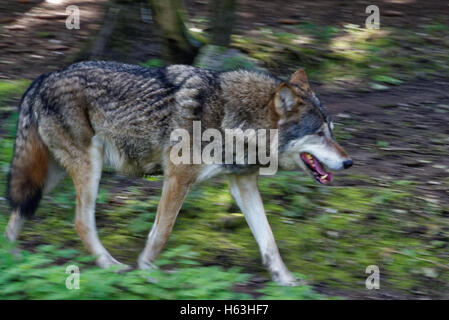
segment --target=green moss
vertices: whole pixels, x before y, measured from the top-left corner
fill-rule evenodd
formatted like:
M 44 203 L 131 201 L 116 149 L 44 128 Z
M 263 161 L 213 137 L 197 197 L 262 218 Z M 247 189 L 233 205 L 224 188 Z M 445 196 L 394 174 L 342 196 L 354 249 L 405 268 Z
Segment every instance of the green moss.
M 256 68 L 255 64 L 243 57 L 230 57 L 232 58 L 228 58 L 223 61 L 223 71 L 229 71 L 239 69 L 245 69 L 252 70 Z
M 36 36 L 40 38 L 52 38 L 56 36 L 53 33 L 49 32 L 39 31 L 41 32 L 36 32 Z
M 29 86 L 30 82 L 29 80 L 14 80 L 10 81 L 0 81 L 0 108 L 5 103 L 7 99 L 18 98 L 26 89 Z
M 153 58 L 146 61 L 147 62 L 140 63 L 141 66 L 153 68 L 151 67 L 162 67 L 164 64 L 162 60 L 161 59 Z

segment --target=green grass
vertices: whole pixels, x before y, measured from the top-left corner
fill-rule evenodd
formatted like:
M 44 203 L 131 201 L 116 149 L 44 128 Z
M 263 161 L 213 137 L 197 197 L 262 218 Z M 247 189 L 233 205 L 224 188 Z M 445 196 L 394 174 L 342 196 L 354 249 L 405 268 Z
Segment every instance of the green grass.
M 249 275 L 240 272 L 239 268 L 233 268 L 226 270 L 220 267 L 203 267 L 191 259 L 192 255 L 191 248 L 183 247 L 166 251 L 160 260 L 158 265 L 163 266 L 164 256 L 174 255 L 178 259 L 179 263 L 173 264 L 174 259 L 170 260 L 170 272 L 159 269 L 147 272 L 135 270 L 124 274 L 118 274 L 111 270 L 105 270 L 91 266 L 92 258 L 80 254 L 77 250 L 69 249 L 61 249 L 53 245 L 40 245 L 33 253 L 21 250 L 20 253 L 11 254 L 12 246 L 0 239 L 0 299 L 169 299 L 247 299 L 252 297 L 246 294 L 238 293 L 232 290 L 233 285 L 247 281 Z M 68 290 L 66 283 L 69 276 L 66 272 L 68 266 L 76 266 L 80 272 L 79 289 Z M 73 279 L 68 281 L 73 284 Z
M 2 107 L 8 98 L 9 99 L 16 98 L 23 94 L 23 93 L 29 85 L 31 81 L 27 80 L 14 80 L 10 81 L 0 81 L 0 107 Z
M 44 39 L 56 37 L 55 36 L 54 34 L 50 32 L 41 31 L 39 32 L 34 33 L 40 38 L 44 38 Z
M 140 63 L 141 66 L 153 68 L 154 67 L 162 67 L 164 65 L 162 60 L 161 59 L 153 58 L 146 61 L 147 62 Z

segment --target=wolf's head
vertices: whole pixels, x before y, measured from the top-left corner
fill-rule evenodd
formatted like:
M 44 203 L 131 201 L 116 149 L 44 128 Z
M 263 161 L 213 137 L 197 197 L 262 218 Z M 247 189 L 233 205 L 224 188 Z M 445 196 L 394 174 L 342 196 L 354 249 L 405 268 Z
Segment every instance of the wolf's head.
M 326 184 L 332 181 L 332 174 L 326 171 L 326 168 L 333 170 L 347 169 L 354 163 L 340 145 L 336 142 L 332 133 L 333 124 L 331 119 L 310 87 L 304 70 L 297 70 L 288 81 L 283 83 L 277 88 L 272 105 L 278 117 L 279 140 L 280 152 L 279 163 L 282 169 L 291 170 L 298 166 L 313 176 L 316 181 L 322 184 Z

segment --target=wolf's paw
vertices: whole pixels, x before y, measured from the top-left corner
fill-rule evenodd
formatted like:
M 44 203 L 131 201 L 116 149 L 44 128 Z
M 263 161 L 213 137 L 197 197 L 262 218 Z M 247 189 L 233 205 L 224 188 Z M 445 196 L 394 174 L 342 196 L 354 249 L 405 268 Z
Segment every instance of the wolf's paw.
M 159 269 L 156 265 L 150 262 L 145 258 L 144 257 L 142 253 L 141 257 L 140 255 L 138 261 L 138 266 L 140 270 L 154 270 Z M 151 277 L 146 277 L 147 282 L 152 283 L 156 283 L 159 281 L 155 278 Z
M 138 261 L 138 265 L 139 269 L 144 270 L 149 270 L 158 269 L 158 267 L 152 263 L 148 261 L 143 258 L 139 257 Z
M 18 248 L 13 248 L 9 251 L 11 255 L 17 258 L 22 258 L 23 256 L 23 255 L 20 249 Z
M 116 272 L 120 273 L 125 272 L 131 270 L 131 267 L 122 263 L 118 261 L 110 255 L 108 253 L 107 255 L 103 255 L 97 258 L 96 263 L 99 267 L 103 268 L 107 268 L 115 266 L 117 266 L 116 271 Z
M 298 286 L 303 285 L 306 283 L 304 281 L 297 278 L 292 274 L 291 273 L 287 273 L 285 274 L 281 274 L 273 277 L 273 281 L 277 282 L 279 285 L 284 286 Z

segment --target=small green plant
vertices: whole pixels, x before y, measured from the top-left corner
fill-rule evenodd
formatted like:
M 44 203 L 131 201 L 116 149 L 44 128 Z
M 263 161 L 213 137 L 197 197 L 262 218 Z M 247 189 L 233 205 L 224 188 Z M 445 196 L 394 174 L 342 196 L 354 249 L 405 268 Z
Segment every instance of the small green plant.
M 390 144 L 388 143 L 390 142 L 379 140 L 377 142 L 376 140 L 376 145 L 380 148 L 385 148 L 389 147 Z
M 383 75 L 377 75 L 373 77 L 373 80 L 376 81 L 385 83 L 393 85 L 398 85 L 402 83 L 402 81 L 398 79 L 389 76 Z
M 18 98 L 26 89 L 30 83 L 30 81 L 28 80 L 15 80 L 11 81 L 0 81 L 0 107 L 2 106 L 7 99 Z
M 164 66 L 164 64 L 162 60 L 157 58 L 153 58 L 148 60 L 145 62 L 139 64 L 142 66 L 151 68 L 160 67 Z
M 240 69 L 245 69 L 252 70 L 256 68 L 255 64 L 251 62 L 251 61 L 244 57 L 240 57 L 236 56 L 238 57 L 233 57 L 225 59 L 223 63 L 223 71 L 230 71 Z
M 37 32 L 36 35 L 40 38 L 52 38 L 56 35 L 52 34 L 54 33 L 41 31 L 39 32 Z
M 263 294 L 260 300 L 321 300 L 328 299 L 328 297 L 319 294 L 313 291 L 312 287 L 306 284 L 304 284 L 294 287 L 284 287 L 272 282 L 268 284 L 262 289 L 259 289 L 258 292 Z M 303 276 L 299 274 L 295 274 L 298 279 L 303 279 Z

